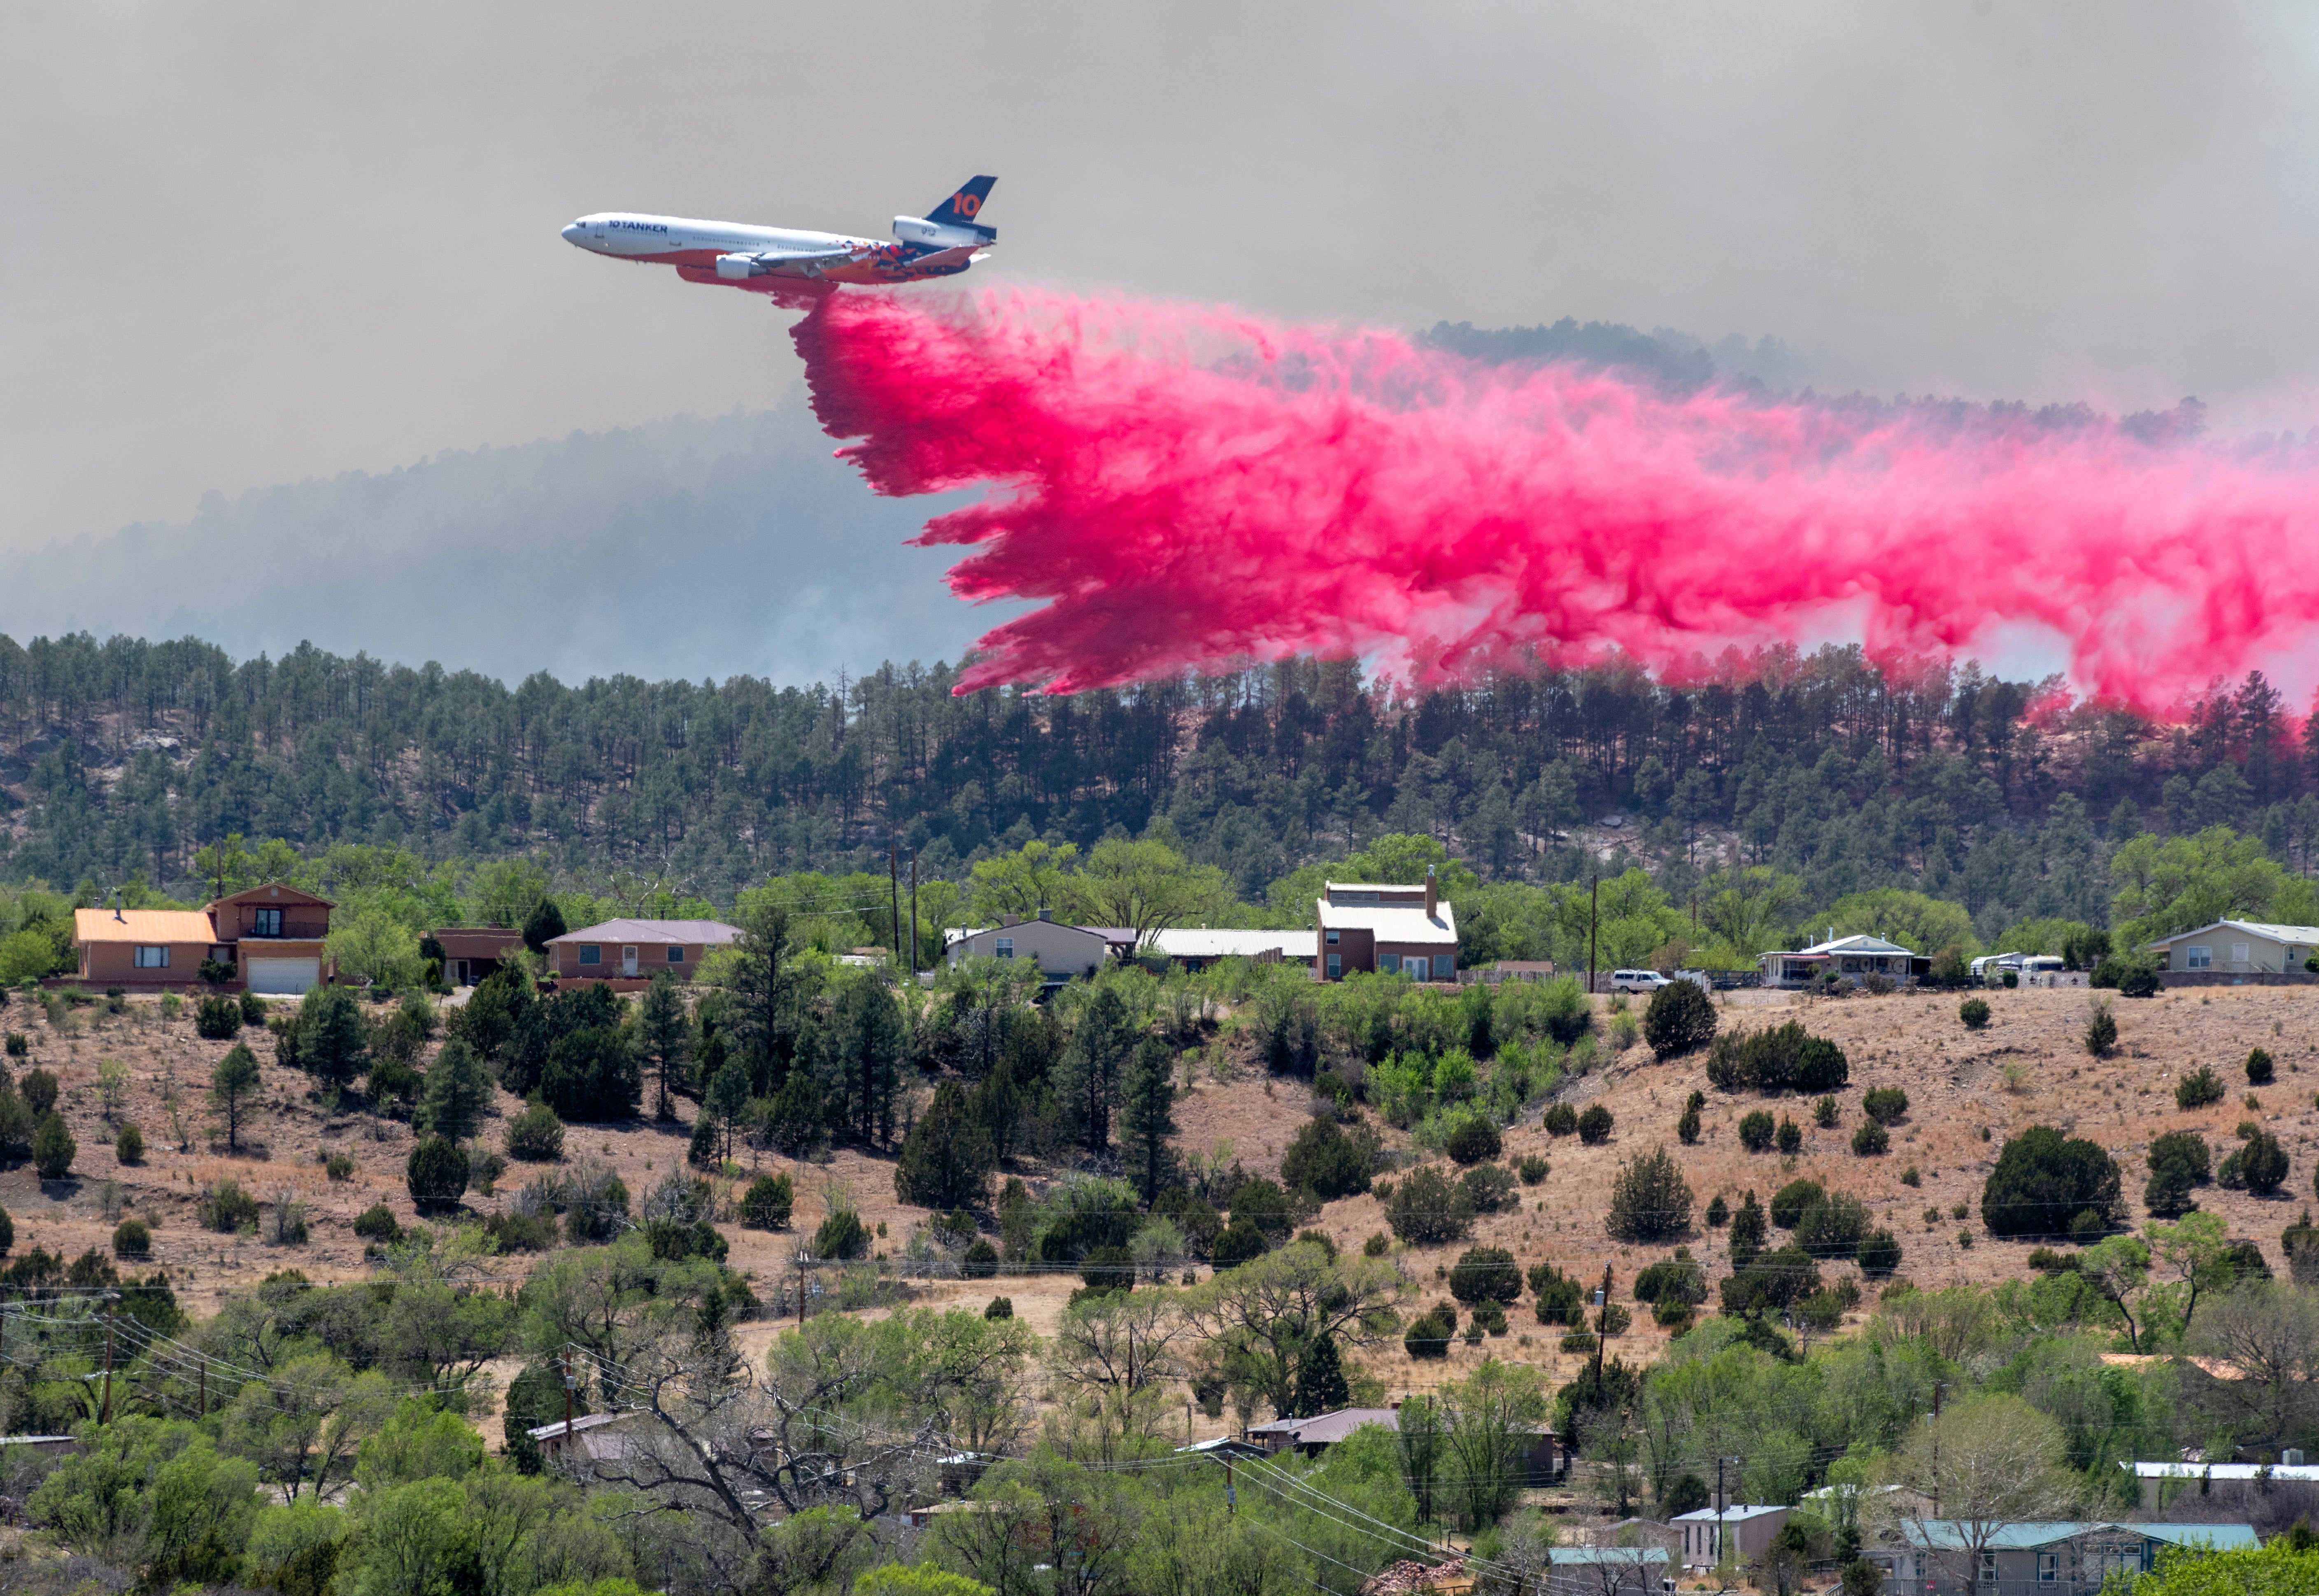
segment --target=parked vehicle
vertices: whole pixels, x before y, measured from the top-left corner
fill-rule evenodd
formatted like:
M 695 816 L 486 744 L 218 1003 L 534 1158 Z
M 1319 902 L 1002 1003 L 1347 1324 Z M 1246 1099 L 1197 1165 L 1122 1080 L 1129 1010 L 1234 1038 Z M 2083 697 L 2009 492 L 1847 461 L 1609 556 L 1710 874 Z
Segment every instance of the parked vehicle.
M 1611 987 L 1615 992 L 1650 993 L 1661 987 L 1672 984 L 1672 978 L 1650 969 L 1621 969 L 1611 972 Z

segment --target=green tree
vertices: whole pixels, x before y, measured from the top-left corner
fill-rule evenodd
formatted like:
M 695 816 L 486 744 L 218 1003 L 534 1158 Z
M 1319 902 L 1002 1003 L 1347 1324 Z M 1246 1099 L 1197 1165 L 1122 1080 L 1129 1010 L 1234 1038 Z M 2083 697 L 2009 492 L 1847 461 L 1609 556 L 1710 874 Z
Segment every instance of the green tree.
M 1023 918 L 1034 918 L 1041 911 L 1056 909 L 1063 906 L 1070 888 L 1069 870 L 1078 852 L 1075 843 L 1051 844 L 1033 838 L 1011 853 L 1002 853 L 976 861 L 971 870 L 969 895 L 975 914 L 993 919 L 1007 912 Z
M 1969 911 L 1962 905 L 1904 888 L 1886 888 L 1850 894 L 1836 900 L 1818 919 L 1838 935 L 1872 934 L 1926 955 L 1953 945 L 1972 951 L 1979 948 Z M 1999 944 L 2004 951 L 2016 951 L 2017 944 L 2009 942 Z
M 422 1211 L 457 1204 L 468 1184 L 468 1161 L 465 1153 L 452 1141 L 439 1137 L 420 1142 L 408 1157 L 405 1181 L 413 1203 Z
M 1136 1043 L 1135 1028 L 1115 986 L 1104 982 L 1080 1008 L 1060 1062 L 1057 1089 L 1067 1119 L 1089 1153 L 1102 1154 L 1109 1146 L 1111 1116 L 1118 1105 L 1123 1069 Z
M 663 970 L 656 973 L 639 1004 L 637 1018 L 638 1041 L 641 1051 L 654 1071 L 655 1082 L 655 1118 L 666 1121 L 674 1116 L 672 1096 L 683 1089 L 685 1063 L 690 1035 L 690 1022 L 680 985 L 672 974 Z
M 2110 910 L 2116 942 L 2124 950 L 2135 950 L 2157 936 L 2196 928 L 2229 916 L 2269 920 L 2308 905 L 2309 884 L 2293 882 L 2279 862 L 2270 858 L 2258 837 L 2239 835 L 2225 825 L 2213 825 L 2193 835 L 2160 838 L 2147 833 L 2129 839 L 2113 854 L 2108 869 L 2116 890 Z
M 898 1199 L 905 1203 L 948 1212 L 980 1206 L 986 1198 L 997 1159 L 987 1129 L 978 1121 L 963 1086 L 952 1081 L 941 1084 L 926 1114 L 918 1120 L 906 1139 L 896 1167 L 895 1186 Z
M 62 1118 L 52 1112 L 42 1119 L 34 1136 L 32 1153 L 36 1170 L 43 1179 L 59 1179 L 69 1173 L 77 1152 L 77 1145 Z
M 791 962 L 795 948 L 790 911 L 771 899 L 760 898 L 744 905 L 740 934 L 721 978 L 729 998 L 726 1019 L 735 1046 L 776 1082 L 785 1070 L 795 1032 L 794 1008 L 798 982 Z M 704 1086 L 708 1071 L 703 1059 Z
M 1644 1036 L 1657 1058 L 1665 1059 L 1703 1048 L 1713 1039 L 1719 1020 L 1712 1002 L 1704 989 L 1691 979 L 1678 979 L 1656 990 L 1647 1006 L 1643 1025 Z
M 1213 865 L 1190 865 L 1173 849 L 1156 840 L 1132 841 L 1116 837 L 1096 843 L 1081 869 L 1068 879 L 1067 894 L 1071 911 L 1084 924 L 1124 927 L 1132 931 L 1139 945 L 1148 942 L 1159 930 L 1221 914 L 1232 902 L 1232 893 L 1222 871 Z
M 716 1162 L 720 1165 L 732 1159 L 736 1127 L 748 1113 L 749 1104 L 747 1070 L 735 1065 L 720 1069 L 708 1086 L 699 1119 L 710 1129 Z
M 239 1154 L 238 1136 L 260 1089 L 260 1071 L 256 1057 L 246 1044 L 237 1042 L 220 1060 L 212 1072 L 210 1103 L 224 1118 L 230 1154 Z
M 302 1000 L 297 1022 L 296 1048 L 298 1062 L 328 1087 L 344 1088 L 367 1068 L 367 1037 L 354 992 L 341 986 L 325 985 L 311 990 Z
M 445 1042 L 427 1074 L 425 1088 L 413 1123 L 419 1131 L 462 1141 L 474 1137 L 496 1089 L 485 1063 L 467 1041 L 455 1036 Z
M 833 1018 L 837 1077 L 844 1082 L 849 1104 L 848 1118 L 861 1141 L 892 1141 L 899 1068 L 906 1042 L 900 1007 L 884 983 L 871 975 L 852 980 L 839 994 Z
M 568 928 L 564 916 L 552 897 L 546 897 L 544 890 L 523 924 L 522 937 L 525 946 L 536 954 L 545 954 L 550 942 L 567 933 Z
M 1137 1047 L 1128 1068 L 1121 1114 L 1122 1134 L 1133 1157 L 1140 1188 L 1147 1204 L 1158 1195 L 1169 1155 L 1168 1140 L 1178 1129 L 1172 1112 L 1175 1096 L 1170 1058 L 1164 1044 L 1148 1037 Z

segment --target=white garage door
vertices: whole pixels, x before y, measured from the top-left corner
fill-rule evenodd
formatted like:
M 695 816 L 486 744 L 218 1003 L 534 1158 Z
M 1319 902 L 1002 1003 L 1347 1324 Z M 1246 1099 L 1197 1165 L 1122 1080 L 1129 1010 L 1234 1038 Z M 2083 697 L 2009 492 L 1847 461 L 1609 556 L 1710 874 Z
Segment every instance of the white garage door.
M 246 960 L 247 986 L 251 992 L 263 995 L 302 995 L 320 982 L 319 958 L 300 959 L 252 959 Z

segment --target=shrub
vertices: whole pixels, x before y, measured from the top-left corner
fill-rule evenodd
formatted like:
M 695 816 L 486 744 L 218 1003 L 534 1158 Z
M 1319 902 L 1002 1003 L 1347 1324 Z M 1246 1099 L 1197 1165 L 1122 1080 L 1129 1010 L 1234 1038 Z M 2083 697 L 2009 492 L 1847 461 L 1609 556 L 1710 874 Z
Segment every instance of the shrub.
M 1575 1110 L 1568 1104 L 1557 1103 L 1548 1108 L 1544 1116 L 1544 1127 L 1551 1136 L 1563 1136 L 1575 1133 L 1577 1128 L 1577 1115 Z
M 141 1259 L 150 1255 L 151 1235 L 149 1227 L 142 1219 L 126 1218 L 117 1226 L 112 1236 L 112 1249 L 116 1258 Z
M 2289 1157 L 2276 1137 L 2267 1132 L 2259 1132 L 2224 1162 L 2223 1185 L 2236 1184 L 2259 1195 L 2269 1195 L 2280 1189 L 2289 1172 Z
M 1578 1118 L 1577 1130 L 1581 1141 L 1588 1145 L 1602 1145 L 1611 1138 L 1614 1123 L 1613 1116 L 1608 1108 L 1599 1103 L 1590 1105 Z
M 2068 1230 L 2069 1240 L 2081 1248 L 2093 1245 L 2109 1232 L 2111 1226 L 2102 1214 L 2090 1207 L 2080 1211 L 2071 1217 Z M 1972 1243 L 1969 1231 L 1959 1235 L 1963 1245 L 1970 1247 Z
M 1782 1187 L 1772 1199 L 1768 1209 L 1771 1224 L 1782 1229 L 1793 1229 L 1808 1205 L 1825 1197 L 1825 1189 L 1818 1181 L 1809 1178 L 1800 1178 Z
M 266 1231 L 266 1239 L 270 1244 L 281 1246 L 305 1245 L 309 1240 L 305 1204 L 297 1201 L 287 1191 L 278 1193 Z
M 1534 1186 L 1543 1182 L 1551 1171 L 1548 1160 L 1537 1155 L 1525 1155 L 1518 1161 L 1517 1171 L 1520 1178 L 1524 1185 Z
M 6 1056 L 12 1058 L 23 1058 L 29 1055 L 29 1039 L 23 1032 L 6 1032 L 5 1047 Z
M 1976 1031 L 1986 1027 L 1992 1013 L 1987 1002 L 1978 996 L 1966 998 L 1959 1006 L 1959 1018 L 1968 1029 Z
M 2116 1022 L 2107 1000 L 2096 1000 L 2093 1005 L 2083 1039 L 2084 1049 L 2089 1055 L 2098 1058 L 2107 1058 L 2116 1050 L 2118 1036 Z
M 1872 1278 L 1888 1277 L 1896 1272 L 1901 1261 L 1901 1247 L 1890 1229 L 1878 1228 L 1862 1239 L 1856 1256 L 1857 1265 L 1863 1276 Z
M 400 1239 L 401 1228 L 393 1213 L 383 1204 L 376 1204 L 356 1217 L 352 1225 L 353 1232 L 359 1238 L 390 1246 Z
M 1719 1284 L 1724 1312 L 1730 1314 L 1752 1315 L 1788 1309 L 1818 1294 L 1822 1286 L 1817 1263 L 1804 1250 L 1793 1245 L 1757 1255 Z
M 2202 1137 L 2192 1132 L 2171 1132 L 2154 1138 L 2145 1157 L 2150 1174 L 2144 1195 L 2144 1205 L 2153 1216 L 2172 1219 L 2194 1207 L 2191 1196 L 2194 1188 L 2212 1179 L 2209 1150 Z
M 1719 1192 L 1711 1200 L 1705 1213 L 1705 1222 L 1710 1228 L 1719 1229 L 1729 1222 L 1730 1209 L 1724 1196 Z
M 406 1186 L 413 1202 L 422 1213 L 431 1208 L 456 1205 L 469 1184 L 469 1164 L 465 1152 L 448 1138 L 434 1137 L 420 1142 L 410 1155 L 406 1164 Z
M 1533 1264 L 1528 1272 L 1528 1281 L 1534 1296 L 1534 1309 L 1538 1323 L 1576 1325 L 1584 1320 L 1585 1292 L 1575 1276 L 1564 1274 L 1549 1263 Z
M 1014 1319 L 1014 1306 L 1009 1297 L 995 1296 L 984 1310 L 984 1316 L 987 1321 L 1002 1321 Z
M 1673 1058 L 1709 1045 L 1719 1025 L 1717 1012 L 1708 993 L 1694 981 L 1680 978 L 1654 991 L 1642 1021 L 1642 1031 L 1655 1055 L 1661 1059 Z
M 2154 969 L 2146 964 L 2135 963 L 2127 967 L 2120 973 L 2116 985 L 2121 996 L 2137 998 L 2152 996 L 2159 991 L 2161 984 Z
M 0 1209 L 0 1255 L 5 1255 L 14 1249 L 14 1229 L 13 1219 L 5 1209 Z
M 555 1111 L 543 1103 L 531 1105 L 510 1122 L 505 1135 L 505 1147 L 510 1157 L 527 1161 L 555 1161 L 562 1157 L 565 1128 Z
M 1753 1190 L 1749 1189 L 1744 1195 L 1742 1203 L 1732 1217 L 1729 1229 L 1728 1244 L 1732 1265 L 1735 1269 L 1744 1268 L 1764 1247 L 1769 1229 L 1767 1218 Z
M 1326 1202 L 1368 1190 L 1376 1142 L 1367 1134 L 1348 1135 L 1331 1118 L 1309 1119 L 1290 1143 L 1283 1157 L 1282 1181 L 1292 1190 L 1310 1189 Z M 1451 1156 L 1457 1157 L 1455 1142 L 1466 1125 L 1452 1134 Z M 1494 1141 L 1496 1132 L 1482 1122 Z M 1494 1144 L 1490 1152 L 1479 1156 L 1495 1157 Z
M 790 1177 L 785 1174 L 761 1175 L 750 1186 L 740 1204 L 741 1221 L 745 1227 L 769 1231 L 783 1229 L 790 1223 L 794 1205 L 794 1186 Z
M 37 1171 L 43 1179 L 59 1179 L 69 1173 L 77 1152 L 77 1145 L 63 1120 L 51 1112 L 41 1120 L 33 1138 L 32 1155 Z
M 1793 1155 L 1800 1151 L 1802 1141 L 1801 1131 L 1791 1118 L 1781 1116 L 1775 1136 L 1775 1141 L 1779 1151 L 1784 1155 Z
M 197 1035 L 207 1040 L 230 1040 L 238 1034 L 244 1023 L 239 1004 L 234 998 L 220 995 L 212 995 L 201 998 L 196 1009 L 194 1023 Z
M 19 1084 L 18 1091 L 37 1121 L 51 1114 L 59 1095 L 59 1085 L 56 1076 L 43 1069 L 36 1069 L 27 1072 Z
M 1502 1138 L 1497 1129 L 1485 1115 L 1477 1114 L 1462 1119 L 1445 1139 L 1444 1150 L 1456 1164 L 1466 1167 L 1498 1158 L 1502 1150 Z M 1284 1163 L 1284 1177 L 1288 1172 Z
M 2034 1126 L 2003 1144 L 1995 1169 L 1984 1184 L 1981 1216 L 1990 1234 L 1999 1237 L 2055 1238 L 2067 1233 L 2075 1214 L 2090 1210 L 2105 1227 L 2122 1215 L 2121 1177 L 2117 1164 L 2100 1146 L 2088 1140 L 2065 1138 L 2062 1132 L 2047 1126 Z
M 1373 1258 L 1381 1258 L 1389 1254 L 1391 1244 L 1390 1239 L 1385 1232 L 1378 1231 L 1371 1234 L 1364 1242 L 1362 1250 L 1365 1257 Z
M 2008 990 L 2018 987 L 2018 972 L 2011 969 L 2007 969 L 2001 971 L 2001 985 Z
M 1867 1207 L 1853 1195 L 1838 1192 L 1808 1204 L 1794 1226 L 1794 1242 L 1813 1258 L 1822 1259 L 1850 1259 L 1855 1255 L 1870 1227 Z
M 1753 1152 L 1764 1152 L 1771 1148 L 1774 1135 L 1774 1124 L 1773 1117 L 1767 1111 L 1756 1110 L 1744 1115 L 1738 1123 L 1738 1135 L 1744 1149 Z
M 1917 1167 L 1911 1164 L 1905 1168 L 1899 1177 L 1902 1184 L 1912 1188 L 1919 1187 L 1921 1181 L 1921 1176 Z
M 1908 1106 L 1908 1099 L 1905 1091 L 1898 1087 L 1870 1089 L 1863 1096 L 1863 1108 L 1867 1117 L 1881 1125 L 1891 1125 L 1906 1115 Z
M 1813 1037 L 1806 1039 L 1799 1052 L 1792 1085 L 1800 1093 L 1830 1092 L 1845 1087 L 1849 1080 L 1848 1059 L 1840 1047 L 1827 1039 Z
M 869 1249 L 869 1233 L 857 1213 L 849 1208 L 840 1208 L 828 1215 L 816 1231 L 810 1249 L 816 1257 L 826 1259 L 852 1259 L 861 1258 Z
M 1395 1186 L 1385 1205 L 1385 1220 L 1395 1236 L 1407 1244 L 1418 1246 L 1438 1245 L 1462 1240 L 1470 1231 L 1475 1212 L 1471 1195 L 1461 1183 L 1452 1183 L 1436 1166 L 1425 1165 L 1415 1169 Z
M 988 1279 L 996 1275 L 1000 1259 L 998 1250 L 988 1240 L 978 1237 L 964 1251 L 961 1260 L 961 1276 L 971 1279 Z
M 1520 1200 L 1513 1174 L 1499 1164 L 1480 1164 L 1466 1171 L 1460 1183 L 1476 1213 L 1496 1213 L 1520 1208 Z
M 1493 1337 L 1503 1337 L 1509 1330 L 1504 1306 L 1495 1300 L 1484 1299 L 1474 1305 L 1470 1325 L 1466 1337 L 1469 1343 L 1478 1339 L 1477 1331 Z
M 1817 1094 L 1839 1089 L 1849 1082 L 1848 1059 L 1840 1048 L 1827 1040 L 1809 1036 L 1800 1023 L 1792 1021 L 1776 1028 L 1737 1036 L 1726 1034 L 1716 1039 L 1706 1067 L 1710 1082 L 1726 1092 L 1751 1088 L 1773 1096 L 1792 1089 Z
M 492 1195 L 496 1181 L 506 1173 L 508 1163 L 503 1155 L 474 1144 L 466 1149 L 470 1187 L 485 1196 Z
M 1689 1096 L 1678 1120 L 1677 1133 L 1679 1141 L 1685 1145 L 1696 1145 L 1701 1133 L 1701 1113 L 1704 1104 L 1703 1095 L 1694 1090 Z
M 222 1234 L 231 1234 L 256 1226 L 259 1213 L 259 1204 L 235 1181 L 229 1180 L 215 1187 L 205 1189 L 197 1205 L 197 1220 L 203 1228 Z
M 1448 1281 L 1452 1296 L 1468 1305 L 1485 1301 L 1507 1303 L 1519 1300 L 1522 1285 L 1521 1272 L 1510 1250 L 1484 1246 L 1466 1249 L 1448 1271 Z
M 1270 1243 L 1264 1232 L 1255 1222 L 1244 1215 L 1237 1216 L 1218 1234 L 1210 1249 L 1210 1262 L 1221 1273 L 1261 1256 L 1270 1249 Z
M 1839 1122 L 1839 1108 L 1836 1099 L 1831 1096 L 1823 1096 L 1816 1101 L 1814 1111 L 1815 1123 L 1820 1128 L 1834 1128 Z
M 1693 1195 L 1674 1157 L 1662 1146 L 1627 1160 L 1614 1177 L 1605 1231 L 1612 1239 L 1630 1242 L 1651 1242 L 1680 1236 L 1690 1229 Z
M 140 1130 L 132 1123 L 124 1123 L 117 1132 L 115 1149 L 117 1160 L 123 1165 L 134 1166 L 142 1162 L 145 1150 L 144 1140 Z
M 1889 1150 L 1890 1134 L 1883 1124 L 1872 1120 L 1863 1122 L 1855 1131 L 1851 1140 L 1852 1150 L 1855 1156 L 1865 1157 L 1881 1156 Z
M 2179 1107 L 2187 1110 L 2197 1108 L 2221 1100 L 2225 1095 L 2225 1089 L 2222 1082 L 2210 1068 L 2202 1065 L 2197 1070 L 2179 1079 L 2175 1089 L 2175 1096 Z
M 502 1256 L 521 1252 L 544 1252 L 555 1249 L 559 1232 L 553 1213 L 525 1214 L 503 1213 L 489 1216 L 483 1228 Z
M 1704 1268 L 1692 1258 L 1688 1248 L 1678 1248 L 1673 1257 L 1649 1264 L 1637 1274 L 1632 1293 L 1638 1302 L 1695 1306 L 1707 1301 L 1708 1288 Z
M 356 1171 L 356 1161 L 347 1154 L 340 1152 L 328 1154 L 324 1161 L 326 1177 L 333 1183 L 343 1183 L 350 1179 Z
M 1439 1359 L 1448 1357 L 1448 1343 L 1455 1331 L 1455 1313 L 1445 1304 L 1437 1304 L 1434 1308 L 1418 1316 L 1405 1330 L 1403 1340 L 1406 1352 L 1414 1359 Z
M 2275 1064 L 2271 1056 L 2263 1048 L 2258 1047 L 2251 1051 L 2245 1064 L 2246 1078 L 2251 1085 L 2260 1086 L 2271 1084 L 2275 1078 Z
M 254 993 L 246 990 L 239 996 L 238 1004 L 244 1023 L 252 1026 L 264 1023 L 267 1016 L 268 1005 L 265 999 Z

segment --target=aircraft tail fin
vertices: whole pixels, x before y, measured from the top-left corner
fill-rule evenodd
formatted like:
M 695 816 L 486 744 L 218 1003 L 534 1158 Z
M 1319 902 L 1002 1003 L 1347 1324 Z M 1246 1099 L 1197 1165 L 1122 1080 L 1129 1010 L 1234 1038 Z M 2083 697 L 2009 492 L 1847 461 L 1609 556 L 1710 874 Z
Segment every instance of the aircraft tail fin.
M 934 224 L 976 232 L 987 240 L 996 240 L 996 230 L 979 223 L 976 219 L 997 180 L 992 176 L 976 176 L 929 213 L 925 220 Z

